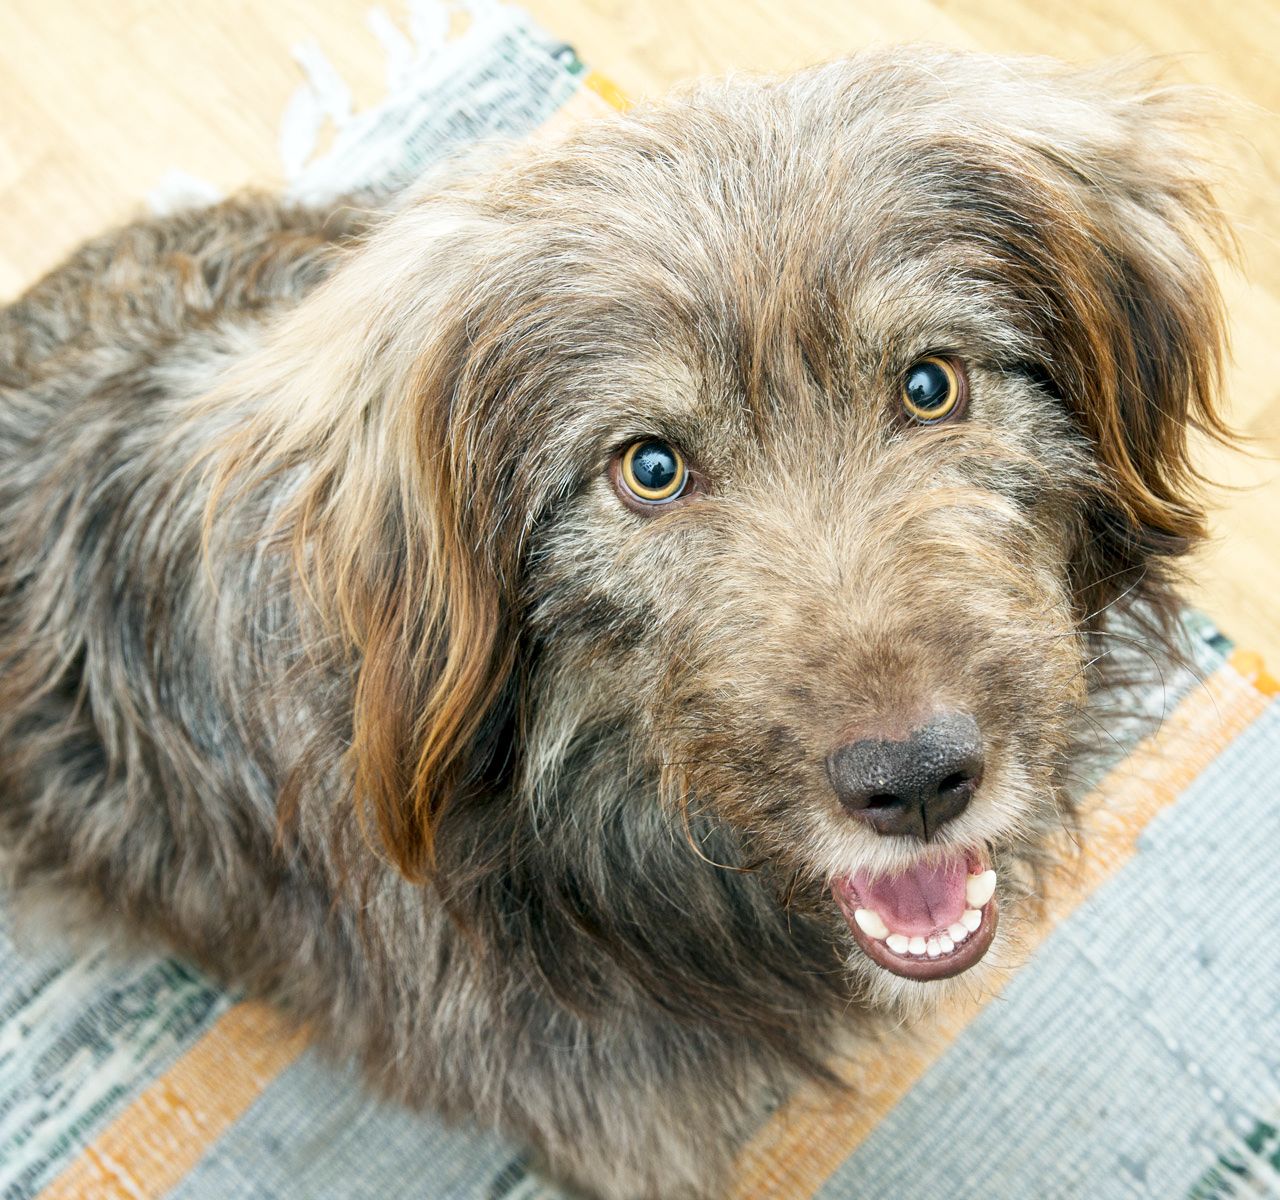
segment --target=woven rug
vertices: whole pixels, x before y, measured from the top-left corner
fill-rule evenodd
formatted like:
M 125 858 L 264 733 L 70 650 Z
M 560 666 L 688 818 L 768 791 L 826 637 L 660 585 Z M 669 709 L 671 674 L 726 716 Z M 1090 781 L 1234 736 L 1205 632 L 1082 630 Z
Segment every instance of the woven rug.
M 1152 1198 L 1280 1195 L 1280 936 L 1280 709 L 1275 681 L 1202 620 L 1187 618 L 1192 671 L 1172 671 L 1133 701 L 1159 724 L 1144 735 L 1136 722 L 1104 731 L 1127 755 L 1100 776 L 1088 801 L 1086 853 L 1052 884 L 1047 922 L 1026 964 L 1006 977 L 998 995 L 977 996 L 856 1065 L 849 1099 L 799 1095 L 769 1120 L 743 1157 L 736 1198 Z M 371 1101 L 354 1077 L 324 1064 L 270 1009 L 226 993 L 180 961 L 20 943 L 0 900 L 0 1200 L 363 1200 L 550 1200 L 558 1194 L 529 1177 L 516 1147 Z M 295 194 L 317 199 L 366 184 L 407 184 L 453 145 L 489 135 L 537 136 L 618 105 L 617 92 L 514 8 L 472 0 L 464 33 L 450 39 L 448 9 L 417 0 L 407 34 L 374 9 L 369 22 L 387 49 L 389 98 L 375 109 L 354 115 L 343 83 L 313 45 L 296 51 L 307 77 L 282 121 L 281 152 Z M 156 207 L 210 197 L 208 186 L 175 172 L 151 197 Z M 337 127 L 328 153 L 313 153 L 327 122 Z

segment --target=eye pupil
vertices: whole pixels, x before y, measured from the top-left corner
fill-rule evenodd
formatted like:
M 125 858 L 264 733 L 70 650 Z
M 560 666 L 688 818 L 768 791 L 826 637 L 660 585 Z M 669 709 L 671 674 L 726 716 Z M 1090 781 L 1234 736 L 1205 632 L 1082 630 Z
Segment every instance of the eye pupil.
M 647 505 L 658 505 L 678 498 L 685 490 L 688 479 L 688 472 L 683 457 L 673 446 L 659 439 L 648 439 L 631 445 L 621 457 L 618 469 L 618 480 L 626 495 Z
M 661 492 L 667 490 L 680 474 L 680 465 L 672 449 L 663 442 L 651 441 L 638 447 L 631 459 L 631 470 L 636 482 L 648 491 Z
M 902 379 L 901 403 L 908 416 L 918 423 L 935 423 L 959 414 L 962 408 L 963 391 L 961 369 L 950 360 L 942 357 L 927 357 L 913 364 Z
M 908 401 L 914 408 L 927 412 L 942 408 L 946 405 L 950 392 L 950 382 L 943 368 L 935 363 L 927 362 L 915 366 L 908 375 L 905 387 Z

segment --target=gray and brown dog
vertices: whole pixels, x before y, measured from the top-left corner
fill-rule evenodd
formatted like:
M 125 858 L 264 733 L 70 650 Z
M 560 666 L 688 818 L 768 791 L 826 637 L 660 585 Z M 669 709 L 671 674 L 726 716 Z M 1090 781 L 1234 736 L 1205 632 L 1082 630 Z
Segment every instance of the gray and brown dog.
M 1186 431 L 1223 431 L 1214 409 L 1223 324 L 1202 241 L 1221 232 L 1202 168 L 1183 142 L 1193 115 L 1184 94 L 1119 71 L 1075 72 L 1047 63 L 899 49 L 775 79 L 712 84 L 545 147 L 470 158 L 385 215 L 312 211 L 251 199 L 130 226 L 91 243 L 0 315 L 0 846 L 16 894 L 109 914 L 307 1021 L 336 1054 L 355 1056 L 382 1093 L 523 1138 L 554 1176 L 600 1198 L 720 1196 L 736 1152 L 769 1106 L 887 1013 L 912 1013 L 1010 961 L 1052 836 L 1069 819 L 1076 738 L 1110 679 L 1106 624 L 1115 613 L 1169 614 L 1168 566 L 1204 532 Z

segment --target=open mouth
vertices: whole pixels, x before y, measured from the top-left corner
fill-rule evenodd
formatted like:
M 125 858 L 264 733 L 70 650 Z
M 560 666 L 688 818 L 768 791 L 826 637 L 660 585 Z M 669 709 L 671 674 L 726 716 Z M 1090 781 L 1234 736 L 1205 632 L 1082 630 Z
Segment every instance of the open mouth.
M 871 877 L 864 870 L 836 880 L 832 890 L 857 944 L 873 962 L 896 975 L 919 981 L 937 980 L 959 974 L 979 961 L 992 943 L 997 926 L 996 875 L 976 854 L 960 852 L 938 860 L 918 863 L 900 872 Z

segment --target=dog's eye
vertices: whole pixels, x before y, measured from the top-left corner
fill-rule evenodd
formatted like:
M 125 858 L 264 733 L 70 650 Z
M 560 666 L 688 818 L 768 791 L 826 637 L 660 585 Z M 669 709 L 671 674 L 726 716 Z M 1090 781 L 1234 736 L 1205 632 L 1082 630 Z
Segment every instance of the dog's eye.
M 667 503 L 680 497 L 689 482 L 689 473 L 681 452 L 665 442 L 657 439 L 648 439 L 633 444 L 625 450 L 618 461 L 617 478 L 625 497 L 650 505 Z
M 957 417 L 962 414 L 967 398 L 967 382 L 961 366 L 955 359 L 939 356 L 929 356 L 918 361 L 909 368 L 903 379 L 901 394 L 902 407 L 910 419 L 921 424 L 933 424 Z

